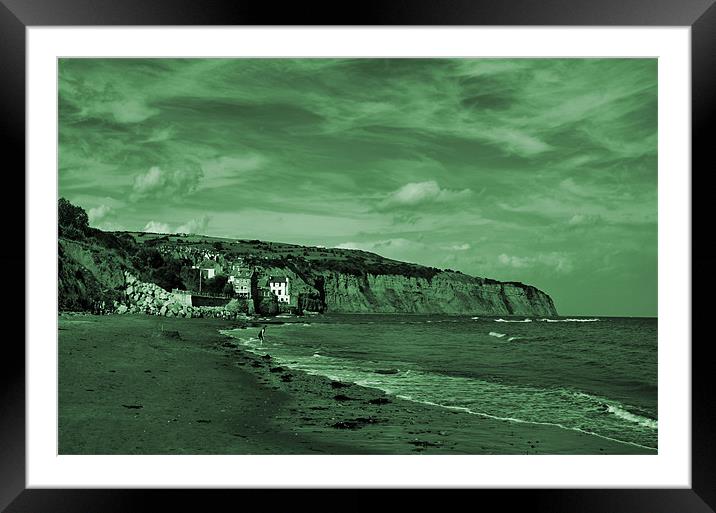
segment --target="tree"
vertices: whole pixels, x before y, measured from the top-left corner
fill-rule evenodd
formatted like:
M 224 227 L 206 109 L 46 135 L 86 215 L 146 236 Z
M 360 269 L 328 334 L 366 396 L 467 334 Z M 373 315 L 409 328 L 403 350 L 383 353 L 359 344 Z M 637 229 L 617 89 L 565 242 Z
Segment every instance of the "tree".
M 151 281 L 168 291 L 178 288 L 180 289 L 184 287 L 184 285 L 180 277 L 181 268 L 181 264 L 178 260 L 170 259 L 158 268 L 153 271 L 151 275 Z
M 89 226 L 87 213 L 81 207 L 73 205 L 66 198 L 60 198 L 58 202 L 58 225 L 59 235 L 71 238 L 83 238 Z
M 199 269 L 193 268 L 189 266 L 184 266 L 180 272 L 180 276 L 186 290 L 193 291 L 198 291 L 199 287 Z
M 279 306 L 277 298 L 275 295 L 271 294 L 271 297 L 266 297 L 260 298 L 257 308 L 259 312 L 264 315 L 276 315 L 279 311 Z
M 202 287 L 202 292 L 213 294 L 222 294 L 228 279 L 228 276 L 224 275 L 217 275 L 212 278 L 210 278 L 203 282 Z
M 166 263 L 161 253 L 156 248 L 150 247 L 141 247 L 132 258 L 133 263 L 136 268 L 142 270 L 155 270 L 160 268 Z
M 235 291 L 233 286 L 231 283 L 227 282 L 224 286 L 222 293 L 228 296 L 233 296 Z

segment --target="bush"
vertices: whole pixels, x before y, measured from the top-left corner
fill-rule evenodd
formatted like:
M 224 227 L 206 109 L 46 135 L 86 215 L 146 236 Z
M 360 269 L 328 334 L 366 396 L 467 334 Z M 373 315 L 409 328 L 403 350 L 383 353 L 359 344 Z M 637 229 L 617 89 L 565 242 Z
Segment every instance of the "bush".
M 248 300 L 241 298 L 236 298 L 238 299 L 233 299 L 226 305 L 225 309 L 230 312 L 235 313 L 239 312 L 248 313 Z

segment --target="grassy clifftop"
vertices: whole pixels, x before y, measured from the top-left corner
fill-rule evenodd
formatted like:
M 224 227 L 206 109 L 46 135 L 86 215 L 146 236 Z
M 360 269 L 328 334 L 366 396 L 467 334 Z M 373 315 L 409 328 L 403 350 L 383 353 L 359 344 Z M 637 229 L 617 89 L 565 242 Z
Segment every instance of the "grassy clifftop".
M 192 266 L 208 258 L 226 268 L 239 258 L 246 265 L 258 269 L 262 275 L 284 275 L 290 277 L 291 294 L 299 310 L 351 312 L 424 313 L 527 315 L 533 314 L 550 315 L 557 314 L 551 298 L 536 288 L 517 282 L 503 282 L 386 258 L 366 251 L 306 246 L 256 240 L 235 240 L 197 235 L 132 232 L 105 232 L 89 227 L 83 210 L 60 199 L 59 284 L 60 310 L 89 310 L 104 302 L 110 306 L 115 299 L 121 303 L 124 284 L 123 271 L 128 271 L 143 281 L 153 283 L 169 291 L 174 288 L 196 290 L 196 273 Z M 202 291 L 221 292 L 226 285 L 226 275 L 220 275 L 203 283 Z
M 241 257 L 247 265 L 266 267 L 284 267 L 292 264 L 316 271 L 331 271 L 358 276 L 369 274 L 377 275 L 386 274 L 431 278 L 443 270 L 389 259 L 373 253 L 359 250 L 295 245 L 286 243 L 255 240 L 237 240 L 197 235 L 157 234 L 141 232 L 116 232 L 117 236 L 130 237 L 141 246 L 165 249 L 176 248 L 175 255 L 189 254 L 188 251 L 203 251 L 218 254 L 228 262 Z M 182 249 L 189 250 L 182 254 Z

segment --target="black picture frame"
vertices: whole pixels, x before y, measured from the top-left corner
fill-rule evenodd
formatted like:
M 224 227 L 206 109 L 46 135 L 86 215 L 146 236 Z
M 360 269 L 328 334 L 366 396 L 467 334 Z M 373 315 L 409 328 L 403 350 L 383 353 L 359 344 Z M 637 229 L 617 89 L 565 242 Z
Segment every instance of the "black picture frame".
M 6 188 L 22 205 L 13 204 L 8 197 L 4 203 L 5 219 L 16 219 L 6 231 L 16 247 L 1 259 L 5 269 L 25 269 L 24 224 L 17 223 L 19 208 L 24 210 L 25 122 L 25 29 L 34 26 L 133 25 L 412 25 L 685 26 L 691 27 L 692 117 L 692 169 L 700 169 L 698 188 L 692 186 L 692 233 L 710 233 L 706 228 L 710 218 L 704 202 L 697 202 L 699 195 L 710 194 L 705 179 L 716 166 L 708 128 L 716 109 L 716 0 L 515 0 L 371 1 L 325 4 L 306 2 L 278 6 L 271 2 L 171 0 L 0 0 L 0 122 L 3 126 L 5 162 L 16 162 L 5 170 Z M 251 504 L 252 499 L 266 499 L 267 494 L 252 490 L 131 490 L 25 489 L 25 349 L 18 336 L 5 335 L 0 364 L 0 509 L 10 512 L 81 511 L 130 511 L 163 509 L 200 510 L 216 499 L 235 501 L 240 493 L 242 504 Z M 713 406 L 714 388 L 709 355 L 710 338 L 692 335 L 692 487 L 688 489 L 527 489 L 476 490 L 468 500 L 499 503 L 501 510 L 565 512 L 713 512 L 716 508 L 716 443 L 710 443 L 716 432 L 716 410 Z M 691 290 L 713 290 L 712 257 L 692 257 L 692 275 L 699 276 L 699 285 Z M 692 296 L 692 319 L 708 318 L 709 299 L 698 301 Z M 23 274 L 11 271 L 6 277 L 4 289 L 23 290 Z M 10 298 L 3 297 L 5 311 L 17 311 L 19 293 Z M 285 493 L 270 492 L 272 509 L 284 501 Z M 415 490 L 411 496 L 420 500 L 424 491 Z M 692 254 L 700 243 L 692 242 Z

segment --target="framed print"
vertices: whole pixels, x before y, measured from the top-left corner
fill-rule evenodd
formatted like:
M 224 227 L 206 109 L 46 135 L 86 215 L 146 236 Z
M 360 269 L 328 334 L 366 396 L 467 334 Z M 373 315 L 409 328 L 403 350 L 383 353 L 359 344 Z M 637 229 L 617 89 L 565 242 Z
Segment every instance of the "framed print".
M 2 504 L 9 511 L 128 509 L 155 499 L 195 505 L 220 492 L 233 498 L 254 488 L 467 488 L 505 504 L 551 511 L 711 511 L 716 503 L 706 338 L 692 335 L 692 320 L 706 305 L 692 298 L 692 224 L 709 218 L 694 211 L 690 170 L 711 158 L 705 133 L 713 110 L 715 9 L 710 2 L 574 4 L 567 12 L 555 1 L 530 10 L 523 3 L 451 2 L 449 7 L 366 4 L 354 19 L 320 18 L 229 3 L 205 8 L 162 1 L 137 11 L 132 3 L 86 9 L 81 2 L 8 2 L 2 8 L 4 113 L 10 137 L 7 152 L 20 158 L 26 194 L 26 336 L 5 364 Z

